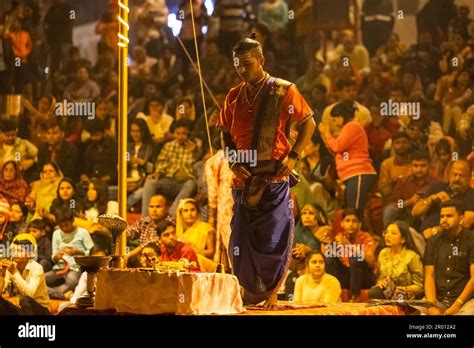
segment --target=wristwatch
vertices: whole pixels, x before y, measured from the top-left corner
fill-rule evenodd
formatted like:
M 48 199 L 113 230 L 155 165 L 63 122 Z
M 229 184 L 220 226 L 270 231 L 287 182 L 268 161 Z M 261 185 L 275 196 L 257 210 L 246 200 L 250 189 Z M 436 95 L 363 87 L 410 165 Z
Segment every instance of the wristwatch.
M 293 149 L 289 152 L 288 157 L 295 160 L 298 160 L 299 156 L 299 154 L 295 151 Z

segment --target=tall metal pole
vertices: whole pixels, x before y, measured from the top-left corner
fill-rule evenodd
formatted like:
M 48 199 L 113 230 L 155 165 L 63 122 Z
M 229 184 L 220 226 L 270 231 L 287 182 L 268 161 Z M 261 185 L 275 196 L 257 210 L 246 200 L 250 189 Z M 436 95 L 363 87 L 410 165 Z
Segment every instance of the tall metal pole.
M 119 110 L 118 121 L 118 192 L 119 214 L 122 218 L 126 219 L 127 215 L 127 133 L 128 126 L 127 122 L 128 112 L 128 46 L 129 42 L 128 35 L 129 28 L 128 19 L 129 15 L 128 0 L 119 0 L 119 34 L 118 32 L 119 40 L 118 44 L 119 48 L 119 102 L 118 106 Z M 124 232 L 117 241 L 116 250 L 116 255 L 124 256 L 126 252 L 126 233 Z M 125 268 L 126 264 L 121 264 L 119 268 Z

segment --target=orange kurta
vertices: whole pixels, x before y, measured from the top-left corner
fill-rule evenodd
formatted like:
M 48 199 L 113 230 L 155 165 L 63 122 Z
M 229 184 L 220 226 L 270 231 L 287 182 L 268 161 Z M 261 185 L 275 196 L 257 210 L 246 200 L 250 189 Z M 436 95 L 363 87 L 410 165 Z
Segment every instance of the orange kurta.
M 251 148 L 257 114 L 262 94 L 259 95 L 254 105 L 252 114 L 249 113 L 249 107 L 245 99 L 245 83 L 242 82 L 237 86 L 231 89 L 228 94 L 225 101 L 224 106 L 220 114 L 219 125 L 223 131 L 230 133 L 237 150 L 247 150 Z M 285 158 L 291 150 L 291 146 L 289 140 L 285 134 L 287 121 L 291 119 L 291 122 L 301 123 L 313 114 L 312 110 L 293 83 L 287 90 L 283 101 L 280 113 L 276 141 L 273 147 L 272 153 L 272 157 L 277 160 L 281 160 Z

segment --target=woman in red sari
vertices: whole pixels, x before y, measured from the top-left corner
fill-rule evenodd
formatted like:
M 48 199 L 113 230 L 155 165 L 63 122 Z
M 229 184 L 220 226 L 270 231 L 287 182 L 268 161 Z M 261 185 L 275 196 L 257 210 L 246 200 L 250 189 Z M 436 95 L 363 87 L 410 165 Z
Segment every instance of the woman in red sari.
M 4 196 L 10 205 L 17 201 L 24 202 L 30 191 L 30 189 L 28 185 L 21 175 L 18 165 L 15 161 L 8 161 L 3 164 L 2 170 L 2 174 L 0 178 L 0 195 Z

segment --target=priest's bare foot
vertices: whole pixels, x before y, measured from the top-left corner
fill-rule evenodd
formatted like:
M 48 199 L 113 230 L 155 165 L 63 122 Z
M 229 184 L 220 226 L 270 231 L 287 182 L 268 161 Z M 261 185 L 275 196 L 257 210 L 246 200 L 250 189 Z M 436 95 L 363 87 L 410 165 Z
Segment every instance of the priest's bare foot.
M 271 294 L 266 300 L 263 306 L 265 307 L 263 308 L 273 308 L 277 306 L 278 302 L 277 294 Z

